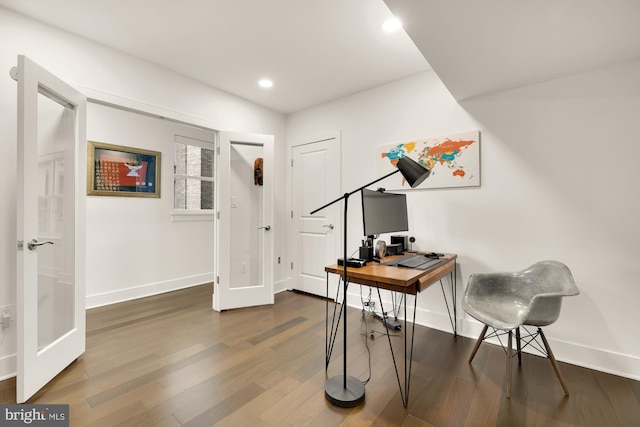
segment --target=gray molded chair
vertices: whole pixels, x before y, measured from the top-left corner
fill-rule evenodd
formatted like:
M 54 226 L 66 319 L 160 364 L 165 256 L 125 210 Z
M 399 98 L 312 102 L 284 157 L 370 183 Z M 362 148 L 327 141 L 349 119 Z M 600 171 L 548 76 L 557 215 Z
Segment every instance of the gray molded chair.
M 470 364 L 484 339 L 497 337 L 503 348 L 501 336 L 508 335 L 507 354 L 507 398 L 511 396 L 512 346 L 512 335 L 515 330 L 518 360 L 521 364 L 521 350 L 530 345 L 549 358 L 566 396 L 569 393 L 543 331 L 542 327 L 552 324 L 558 319 L 561 307 L 562 297 L 578 295 L 579 291 L 567 266 L 557 261 L 541 261 L 522 271 L 510 272 L 471 274 L 463 300 L 463 309 L 470 315 L 485 325 L 476 343 L 469 360 Z M 531 334 L 525 325 L 535 326 L 537 330 Z M 494 331 L 487 335 L 487 331 L 490 326 Z M 541 338 L 544 350 L 536 339 Z M 527 333 L 521 337 L 521 327 Z

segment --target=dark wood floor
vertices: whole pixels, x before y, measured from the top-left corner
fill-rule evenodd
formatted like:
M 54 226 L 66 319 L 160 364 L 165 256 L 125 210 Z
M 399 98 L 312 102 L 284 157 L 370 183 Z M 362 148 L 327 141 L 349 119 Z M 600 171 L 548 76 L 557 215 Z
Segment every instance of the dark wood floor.
M 374 339 L 360 336 L 362 317 L 357 309 L 349 310 L 349 374 L 364 380 L 369 376 L 369 358 L 364 342 L 369 342 L 371 377 L 366 387 L 366 403 L 352 409 L 342 409 L 329 404 L 324 397 L 325 370 L 324 363 L 325 302 L 321 299 L 292 292 L 277 294 L 276 305 L 217 313 L 211 310 L 211 286 L 201 286 L 91 310 L 87 314 L 87 352 L 36 395 L 29 403 L 69 403 L 72 426 L 336 426 L 608 426 L 640 426 L 640 382 L 567 364 L 559 363 L 572 394 L 566 398 L 548 360 L 525 353 L 522 366 L 514 365 L 512 399 L 505 398 L 505 357 L 501 348 L 484 343 L 471 366 L 467 361 L 474 341 L 424 327 L 417 328 L 409 408 L 403 408 L 386 338 L 378 335 Z M 0 403 L 15 403 L 15 380 L 0 382 Z M 328 376 L 341 373 L 340 344 L 338 342 Z M 380 323 L 370 319 L 369 324 L 382 331 Z

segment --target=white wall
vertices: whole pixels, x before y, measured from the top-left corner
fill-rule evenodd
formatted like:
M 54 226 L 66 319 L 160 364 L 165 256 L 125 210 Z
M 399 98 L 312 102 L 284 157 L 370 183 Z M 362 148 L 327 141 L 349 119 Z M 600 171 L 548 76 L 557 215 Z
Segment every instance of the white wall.
M 417 238 L 418 249 L 450 252 L 459 254 L 458 292 L 461 297 L 471 272 L 519 270 L 545 258 L 565 262 L 571 269 L 582 295 L 565 299 L 560 320 L 546 329 L 557 359 L 640 380 L 640 342 L 636 338 L 634 315 L 640 298 L 640 242 L 640 196 L 637 188 L 640 126 L 640 61 L 457 104 L 434 72 L 428 72 L 288 116 L 287 142 L 327 131 L 343 131 L 343 192 L 375 179 L 375 146 L 476 129 L 481 131 L 481 187 L 475 188 L 408 191 L 410 234 Z M 434 288 L 418 297 L 420 323 L 451 331 L 440 291 Z M 360 210 L 351 208 L 349 220 L 349 252 L 356 249 L 362 236 Z M 460 308 L 461 334 L 475 338 L 480 330 L 478 323 L 463 314 Z M 354 287 L 351 302 L 360 303 Z
M 275 162 L 286 158 L 284 135 L 285 116 L 154 65 L 0 8 L 0 127 L 3 136 L 0 145 L 0 158 L 4 160 L 0 173 L 0 196 L 3 200 L 0 215 L 0 305 L 12 305 L 15 310 L 16 220 L 16 108 L 17 85 L 9 76 L 9 69 L 16 65 L 18 54 L 26 55 L 64 80 L 82 90 L 89 88 L 91 93 L 102 93 L 110 99 L 121 99 L 159 111 L 168 111 L 220 129 L 275 135 Z M 205 274 L 202 270 L 189 273 L 179 265 L 168 261 L 174 257 L 177 249 L 169 247 L 179 234 L 178 228 L 184 229 L 189 236 L 194 223 L 171 224 L 168 233 L 159 231 L 169 222 L 168 207 L 171 185 L 166 183 L 172 168 L 165 163 L 163 167 L 163 196 L 161 200 L 88 197 L 87 202 L 87 296 L 90 303 L 104 303 L 123 289 L 133 289 L 152 284 L 177 285 L 188 282 L 187 274 Z M 113 212 L 123 212 L 130 206 L 146 209 L 145 213 L 153 218 L 151 224 L 142 224 L 145 238 L 152 240 L 154 254 L 148 254 L 153 261 L 146 271 L 137 270 L 131 280 L 123 282 L 122 278 L 133 266 L 121 271 L 103 266 L 102 259 L 118 245 L 105 225 Z M 16 327 L 0 332 L 0 379 L 15 373 Z M 102 107 L 94 105 L 89 108 L 87 133 L 90 138 L 113 142 L 114 136 Z M 287 259 L 284 234 L 286 199 L 285 193 L 276 192 L 274 232 L 276 257 Z M 273 171 L 276 187 L 284 188 L 286 179 L 282 160 Z M 288 274 L 283 264 L 274 266 L 276 285 Z M 161 147 L 166 161 L 172 154 L 164 152 L 166 142 L 149 142 L 151 149 Z M 155 130 L 143 129 L 144 138 L 152 138 Z M 122 141 L 122 145 L 140 146 L 140 143 Z M 198 247 L 188 248 L 196 253 Z
M 215 139 L 213 131 L 191 127 L 170 121 L 100 105 L 89 104 L 87 138 L 91 141 L 141 148 L 161 152 L 160 198 L 88 196 L 86 202 L 86 253 L 87 307 L 93 307 L 214 281 L 214 221 L 172 221 L 171 213 L 173 209 L 173 156 L 174 134 L 213 143 Z

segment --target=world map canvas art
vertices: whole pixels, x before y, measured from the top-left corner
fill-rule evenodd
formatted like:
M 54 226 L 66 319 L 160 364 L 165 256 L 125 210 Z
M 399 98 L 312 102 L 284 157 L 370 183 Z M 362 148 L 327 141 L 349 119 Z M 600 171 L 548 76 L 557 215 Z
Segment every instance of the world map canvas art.
M 416 188 L 440 188 L 480 186 L 480 134 L 478 130 L 399 143 L 378 145 L 377 173 L 381 176 L 393 171 L 399 159 L 407 156 L 431 170 L 430 176 Z M 387 179 L 387 190 L 410 189 L 409 185 L 399 173 Z

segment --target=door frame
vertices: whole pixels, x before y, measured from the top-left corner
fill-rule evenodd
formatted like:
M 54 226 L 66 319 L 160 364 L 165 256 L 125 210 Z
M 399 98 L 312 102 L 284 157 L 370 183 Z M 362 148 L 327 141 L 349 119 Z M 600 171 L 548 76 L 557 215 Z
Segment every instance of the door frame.
M 339 190 L 335 197 L 339 197 L 343 186 L 342 155 L 342 136 L 341 131 L 329 131 L 298 139 L 292 142 L 287 151 L 287 187 L 287 203 L 289 214 L 289 226 L 287 232 L 287 237 L 288 257 L 290 261 L 289 268 L 289 273 L 287 276 L 287 289 L 291 290 L 295 289 L 294 282 L 296 278 L 293 273 L 295 263 L 299 263 L 299 251 L 294 251 L 290 249 L 296 247 L 296 237 L 295 228 L 293 222 L 295 220 L 293 210 L 293 149 L 300 146 L 323 142 L 334 138 L 337 145 L 339 156 L 336 160 L 339 164 Z M 338 215 L 335 231 L 336 236 L 342 236 L 343 224 L 343 220 L 342 215 Z M 336 238 L 336 254 L 341 254 L 341 238 Z M 328 298 L 335 299 L 332 295 Z

